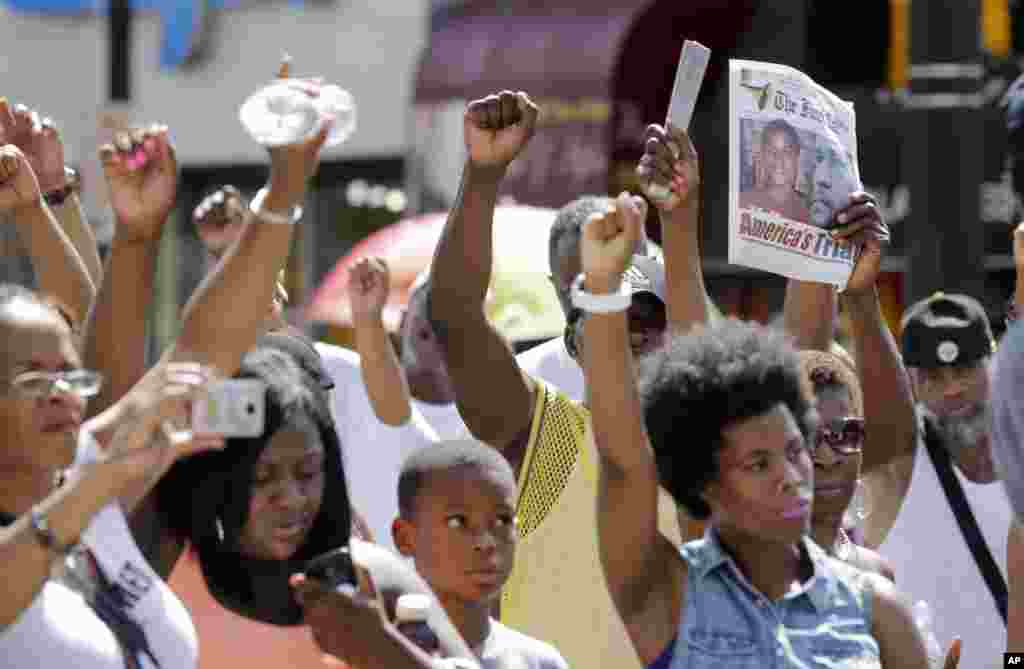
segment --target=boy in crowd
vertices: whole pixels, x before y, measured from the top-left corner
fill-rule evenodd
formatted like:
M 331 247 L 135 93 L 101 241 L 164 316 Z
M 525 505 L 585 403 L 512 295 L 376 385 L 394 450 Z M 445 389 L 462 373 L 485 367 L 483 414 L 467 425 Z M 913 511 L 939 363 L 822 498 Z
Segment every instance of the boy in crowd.
M 514 666 L 535 669 L 567 669 L 568 665 L 556 649 L 549 644 L 517 632 L 493 619 L 491 612 L 512 569 L 517 534 L 515 517 L 516 481 L 511 467 L 500 453 L 472 440 L 446 441 L 415 453 L 404 462 L 398 485 L 399 516 L 392 525 L 393 541 L 403 556 L 414 558 L 417 570 L 435 592 L 452 622 L 480 660 L 485 669 Z

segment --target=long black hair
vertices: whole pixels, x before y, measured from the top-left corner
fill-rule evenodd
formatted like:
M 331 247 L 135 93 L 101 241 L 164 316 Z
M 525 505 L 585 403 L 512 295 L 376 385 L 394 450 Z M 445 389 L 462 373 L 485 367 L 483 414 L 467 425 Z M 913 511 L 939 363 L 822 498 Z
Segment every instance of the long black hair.
M 193 544 L 209 591 L 221 605 L 248 618 L 276 625 L 299 625 L 303 616 L 287 582 L 312 557 L 349 543 L 352 520 L 340 442 L 331 414 L 326 390 L 327 378 L 312 347 L 295 341 L 295 336 L 278 334 L 264 337 L 257 348 L 244 357 L 236 378 L 261 380 L 266 383 L 265 430 L 258 438 L 231 438 L 223 451 L 200 454 L 175 465 L 158 487 L 158 506 L 172 532 Z M 317 428 L 324 448 L 324 492 L 321 506 L 305 543 L 287 560 L 256 559 L 240 554 L 239 539 L 248 516 L 254 466 L 275 433 L 300 414 L 308 417 Z

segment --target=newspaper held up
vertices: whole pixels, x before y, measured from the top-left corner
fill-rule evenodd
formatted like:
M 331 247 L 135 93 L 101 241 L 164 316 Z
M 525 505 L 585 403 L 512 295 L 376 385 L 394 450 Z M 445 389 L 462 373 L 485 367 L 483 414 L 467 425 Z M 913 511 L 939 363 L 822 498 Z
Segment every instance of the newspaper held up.
M 854 109 L 852 103 L 843 101 L 799 71 L 784 65 L 731 59 L 729 68 L 730 132 L 729 209 L 729 262 L 778 274 L 793 279 L 831 284 L 844 289 L 862 248 L 850 242 L 833 240 L 829 233 L 834 213 L 848 204 L 850 194 L 863 188 L 858 167 Z

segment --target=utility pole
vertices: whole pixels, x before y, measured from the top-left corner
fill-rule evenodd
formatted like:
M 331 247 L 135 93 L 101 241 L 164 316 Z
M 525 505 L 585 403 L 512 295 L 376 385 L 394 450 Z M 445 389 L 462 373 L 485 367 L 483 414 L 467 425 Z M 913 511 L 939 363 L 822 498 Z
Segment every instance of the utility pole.
M 130 100 L 132 16 L 131 0 L 109 0 L 109 14 L 108 18 L 109 34 L 109 98 L 111 102 L 122 102 Z
M 964 293 L 983 299 L 985 239 L 980 213 L 980 189 L 983 178 L 984 132 L 981 91 L 985 74 L 981 57 L 979 26 L 979 0 L 947 2 L 940 0 L 913 0 L 911 4 L 909 90 L 902 119 L 904 135 L 902 161 L 905 182 L 910 188 L 910 215 L 906 222 L 906 271 L 904 275 L 904 303 L 908 305 L 939 290 Z

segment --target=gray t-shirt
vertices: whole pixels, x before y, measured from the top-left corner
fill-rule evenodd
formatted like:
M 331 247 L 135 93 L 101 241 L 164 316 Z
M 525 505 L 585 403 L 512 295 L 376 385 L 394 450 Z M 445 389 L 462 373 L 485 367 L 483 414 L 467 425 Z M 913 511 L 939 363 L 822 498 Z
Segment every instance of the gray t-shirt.
M 478 653 L 483 669 L 568 669 L 568 664 L 558 651 L 549 644 L 516 631 L 493 619 L 491 619 L 491 631 Z

